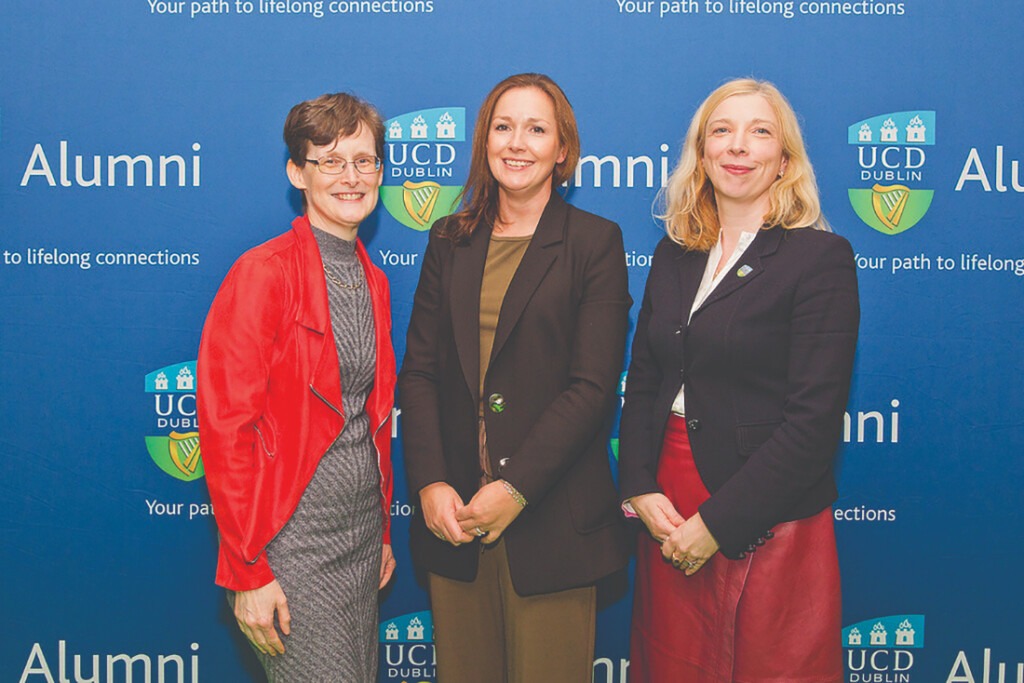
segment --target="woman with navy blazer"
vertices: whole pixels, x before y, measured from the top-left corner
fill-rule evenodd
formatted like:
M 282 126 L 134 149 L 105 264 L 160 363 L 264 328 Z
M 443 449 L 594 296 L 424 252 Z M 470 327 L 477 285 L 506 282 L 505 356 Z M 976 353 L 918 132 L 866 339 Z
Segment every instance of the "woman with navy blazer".
M 632 637 L 631 680 L 641 682 L 829 682 L 842 681 L 840 587 L 831 506 L 837 495 L 833 471 L 853 364 L 859 316 L 855 263 L 849 242 L 830 232 L 821 214 L 816 185 L 793 109 L 770 83 L 745 79 L 728 82 L 710 94 L 695 114 L 666 192 L 666 236 L 656 248 L 634 337 L 620 432 L 621 491 L 627 516 L 639 516 L 648 531 L 639 540 Z
M 414 563 L 428 574 L 439 680 L 448 683 L 564 683 L 589 681 L 592 677 L 597 581 L 626 566 L 630 550 L 607 455 L 609 420 L 622 363 L 630 301 L 621 232 L 616 224 L 568 205 L 555 189 L 572 176 L 580 152 L 574 114 L 562 90 L 547 75 L 520 74 L 501 81 L 486 98 L 478 116 L 464 210 L 433 225 L 417 289 L 399 383 L 407 476 L 421 503 L 410 528 Z

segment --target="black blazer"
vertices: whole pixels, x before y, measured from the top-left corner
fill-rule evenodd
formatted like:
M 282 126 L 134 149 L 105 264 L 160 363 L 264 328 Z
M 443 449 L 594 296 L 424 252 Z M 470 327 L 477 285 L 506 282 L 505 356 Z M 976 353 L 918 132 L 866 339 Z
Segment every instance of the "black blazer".
M 830 505 L 837 497 L 833 470 L 851 378 L 859 320 L 859 304 L 854 256 L 848 241 L 834 234 L 807 228 L 787 230 L 777 227 L 760 232 L 734 267 L 686 324 L 709 255 L 687 250 L 665 237 L 656 248 L 634 337 L 620 432 L 620 477 L 623 498 L 660 490 L 655 477 L 665 428 L 676 393 L 684 383 L 688 431 L 697 468 L 712 497 L 699 507 L 701 516 L 726 556 L 735 559 L 763 542 L 766 532 L 778 523 L 811 516 Z
M 514 485 L 530 503 L 504 534 L 512 580 L 519 595 L 532 595 L 588 585 L 626 565 L 628 554 L 627 529 L 622 525 L 607 453 L 609 418 L 622 365 L 630 300 L 621 232 L 616 224 L 572 207 L 554 192 L 503 301 L 484 387 L 484 413 L 492 472 Z M 491 228 L 480 228 L 462 245 L 442 237 L 434 225 L 427 245 L 408 332 L 407 349 L 399 379 L 406 470 L 411 493 L 437 481 L 447 481 L 467 503 L 478 489 L 481 475 L 478 452 L 479 372 L 479 300 Z M 442 576 L 467 581 L 476 576 L 479 550 L 475 543 L 454 548 L 431 535 L 418 510 L 412 522 L 411 543 L 415 564 Z M 489 407 L 495 393 L 505 401 L 499 413 Z

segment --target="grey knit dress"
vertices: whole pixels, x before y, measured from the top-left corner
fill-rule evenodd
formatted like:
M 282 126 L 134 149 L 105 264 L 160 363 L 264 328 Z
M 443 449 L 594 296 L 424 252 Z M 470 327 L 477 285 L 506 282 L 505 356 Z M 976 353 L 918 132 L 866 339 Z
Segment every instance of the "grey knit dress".
M 365 276 L 354 250 L 354 244 L 314 228 L 324 265 L 332 325 L 341 371 L 342 399 L 345 423 L 341 433 L 321 461 L 289 522 L 267 547 L 268 561 L 286 596 L 291 617 L 291 635 L 284 639 L 286 653 L 273 657 L 260 655 L 270 683 L 371 683 L 376 680 L 378 644 L 377 600 L 382 542 L 382 518 L 379 469 L 364 406 L 373 384 L 375 365 L 374 321 Z

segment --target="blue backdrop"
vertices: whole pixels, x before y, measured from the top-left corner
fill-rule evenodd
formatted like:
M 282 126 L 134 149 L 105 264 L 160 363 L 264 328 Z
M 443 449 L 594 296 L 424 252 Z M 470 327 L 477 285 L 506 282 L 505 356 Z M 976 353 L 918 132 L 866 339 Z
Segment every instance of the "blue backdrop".
M 204 316 L 221 278 L 241 251 L 286 229 L 300 202 L 284 176 L 283 120 L 292 104 L 328 91 L 351 90 L 377 104 L 390 123 L 384 201 L 360 234 L 391 279 L 399 359 L 429 221 L 443 214 L 465 176 L 476 109 L 491 86 L 510 73 L 537 69 L 555 77 L 575 104 L 585 158 L 568 192 L 570 200 L 623 226 L 633 299 L 639 301 L 659 229 L 650 210 L 698 101 L 726 78 L 749 75 L 776 81 L 800 114 L 828 218 L 858 253 L 863 321 L 835 508 L 843 573 L 847 676 L 850 683 L 1024 682 L 1020 583 L 1024 428 L 1021 384 L 1024 266 L 1020 45 L 1024 6 L 1015 0 L 962 1 L 574 0 L 325 0 L 34 2 L 6 0 L 0 8 L 0 401 L 4 637 L 0 641 L 0 681 L 32 682 L 247 681 L 255 666 L 213 581 L 215 532 L 194 439 L 194 359 Z M 427 599 L 413 578 L 406 542 L 411 505 L 396 440 L 395 543 L 399 572 L 381 607 L 381 682 L 435 681 Z M 628 679 L 628 592 L 600 612 L 595 682 L 623 683 Z M 437 192 L 433 216 L 415 216 L 404 207 L 408 191 Z

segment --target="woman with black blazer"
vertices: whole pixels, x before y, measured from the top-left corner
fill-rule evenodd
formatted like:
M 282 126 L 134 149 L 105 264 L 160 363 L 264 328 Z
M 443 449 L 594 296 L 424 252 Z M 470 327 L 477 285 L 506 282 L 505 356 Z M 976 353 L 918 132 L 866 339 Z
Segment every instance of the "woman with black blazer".
M 666 236 L 656 249 L 634 338 L 620 432 L 620 474 L 626 513 L 640 516 L 649 534 L 639 538 L 631 655 L 631 681 L 716 683 L 786 681 L 826 683 L 842 681 L 840 583 L 830 506 L 837 496 L 833 468 L 851 376 L 859 318 L 855 263 L 849 242 L 830 232 L 821 214 L 815 179 L 792 108 L 770 83 L 745 79 L 728 82 L 712 93 L 697 110 L 666 192 Z
M 589 681 L 592 673 L 597 581 L 625 566 L 629 551 L 607 455 L 609 417 L 621 368 L 630 301 L 621 233 L 617 225 L 568 205 L 553 189 L 572 177 L 580 149 L 573 111 L 560 88 L 547 76 L 525 73 L 504 79 L 485 99 L 478 117 L 463 210 L 432 227 L 417 290 L 399 384 L 408 485 L 421 499 L 410 533 L 414 562 L 428 573 L 439 679 L 444 682 L 567 683 Z

